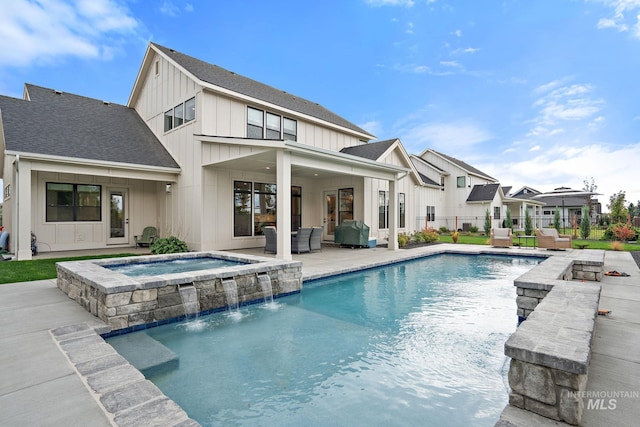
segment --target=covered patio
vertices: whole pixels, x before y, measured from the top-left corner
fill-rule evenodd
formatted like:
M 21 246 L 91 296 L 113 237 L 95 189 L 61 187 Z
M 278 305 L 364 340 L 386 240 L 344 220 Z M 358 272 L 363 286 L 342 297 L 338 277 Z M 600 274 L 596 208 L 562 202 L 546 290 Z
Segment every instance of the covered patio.
M 233 185 L 234 174 L 249 177 L 265 177 L 275 183 L 277 207 L 275 226 L 277 230 L 277 258 L 291 259 L 291 241 L 289 237 L 293 231 L 291 218 L 293 211 L 300 209 L 302 217 L 300 226 L 308 227 L 320 225 L 324 226 L 323 241 L 333 241 L 333 227 L 348 219 L 355 219 L 370 223 L 377 219 L 376 200 L 372 200 L 371 181 L 376 180 L 386 181 L 389 189 L 389 228 L 388 233 L 389 249 L 394 250 L 398 249 L 397 239 L 398 197 L 397 183 L 409 173 L 409 169 L 379 162 L 339 152 L 327 150 L 292 141 L 270 140 L 259 140 L 205 136 L 197 136 L 203 142 L 203 151 L 217 150 L 216 154 L 203 156 L 211 159 L 202 163 L 205 172 L 217 173 L 222 172 L 228 176 L 229 186 Z M 352 189 L 346 201 L 352 204 L 351 210 L 340 216 L 340 203 L 345 202 L 335 195 L 342 186 Z M 237 197 L 228 197 L 222 193 L 226 191 L 217 176 L 212 176 L 211 180 L 217 180 L 219 197 L 222 202 L 234 199 L 235 207 L 239 207 Z M 301 206 L 292 206 L 292 186 L 299 186 L 301 193 Z M 232 230 L 235 218 L 228 217 Z M 257 246 L 255 238 L 252 246 Z M 233 234 L 232 239 L 239 237 Z

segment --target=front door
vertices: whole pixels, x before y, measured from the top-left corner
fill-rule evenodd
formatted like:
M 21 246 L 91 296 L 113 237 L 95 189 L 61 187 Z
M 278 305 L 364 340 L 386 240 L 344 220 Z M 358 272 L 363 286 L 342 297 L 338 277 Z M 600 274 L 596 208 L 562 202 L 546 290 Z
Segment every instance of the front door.
M 335 190 L 330 192 L 324 192 L 324 203 L 325 207 L 324 212 L 324 219 L 323 221 L 324 225 L 323 240 L 334 241 L 334 232 L 336 224 L 336 194 Z
M 109 196 L 110 207 L 109 218 L 109 232 L 107 242 L 109 244 L 127 244 L 129 239 L 128 226 L 129 222 L 128 215 L 128 209 L 127 190 L 121 189 L 109 189 Z

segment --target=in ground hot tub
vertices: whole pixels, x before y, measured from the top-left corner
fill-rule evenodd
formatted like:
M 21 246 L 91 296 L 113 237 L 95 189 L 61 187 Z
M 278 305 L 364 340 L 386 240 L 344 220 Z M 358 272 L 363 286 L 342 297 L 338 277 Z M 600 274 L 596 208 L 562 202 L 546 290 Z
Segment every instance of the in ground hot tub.
M 223 284 L 233 280 L 237 289 L 237 303 L 243 305 L 264 299 L 261 283 L 269 279 L 274 298 L 300 292 L 302 281 L 302 262 L 215 251 L 105 259 L 61 262 L 57 264 L 57 286 L 71 298 L 110 326 L 112 330 L 134 329 L 138 326 L 152 326 L 183 318 L 187 313 L 186 308 L 193 306 L 197 312 L 206 313 L 226 308 L 229 304 Z M 182 299 L 187 292 L 195 299 L 188 304 Z

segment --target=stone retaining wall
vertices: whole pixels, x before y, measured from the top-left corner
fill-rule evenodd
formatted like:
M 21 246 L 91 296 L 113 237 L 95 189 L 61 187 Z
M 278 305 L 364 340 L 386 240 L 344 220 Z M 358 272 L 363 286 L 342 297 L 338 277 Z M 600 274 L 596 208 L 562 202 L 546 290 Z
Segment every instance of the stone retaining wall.
M 518 315 L 523 321 L 505 344 L 505 355 L 511 358 L 508 377 L 510 386 L 509 405 L 530 411 L 551 419 L 577 425 L 581 422 L 584 404 L 580 396 L 585 390 L 601 287 L 595 282 L 601 280 L 604 261 L 604 251 L 585 251 L 565 257 L 551 257 L 515 281 L 518 291 Z M 591 276 L 595 281 L 587 281 Z
M 234 278 L 237 284 L 238 300 L 240 305 L 256 301 L 262 301 L 263 295 L 257 276 L 265 274 L 270 277 L 274 297 L 300 292 L 302 284 L 302 263 L 243 255 L 241 260 L 250 263 L 242 265 L 217 269 L 139 278 L 129 277 L 104 268 L 103 265 L 137 262 L 147 262 L 178 257 L 211 256 L 240 260 L 239 256 L 232 256 L 227 253 L 208 252 L 202 253 L 176 254 L 172 257 L 167 255 L 103 260 L 62 262 L 57 264 L 57 286 L 71 298 L 111 327 L 113 331 L 145 324 L 151 324 L 185 316 L 185 311 L 179 291 L 181 286 L 195 286 L 197 293 L 200 312 L 225 308 L 228 304 L 226 295 L 222 285 L 222 280 Z

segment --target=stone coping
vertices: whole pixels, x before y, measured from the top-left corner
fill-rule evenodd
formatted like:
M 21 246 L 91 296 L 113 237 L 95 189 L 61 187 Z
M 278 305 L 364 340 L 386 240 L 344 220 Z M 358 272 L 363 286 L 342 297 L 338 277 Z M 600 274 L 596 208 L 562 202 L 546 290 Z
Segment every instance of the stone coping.
M 148 380 L 110 345 L 105 342 L 92 327 L 86 324 L 80 324 L 51 330 L 52 337 L 91 393 L 98 404 L 103 410 L 112 424 L 121 427 L 136 427 L 142 425 L 156 425 L 182 427 L 193 427 L 201 425 L 190 418 L 182 408 L 169 398 L 154 384 Z
M 562 254 L 565 256 L 549 256 L 544 262 L 525 273 L 519 277 L 514 281 L 515 286 L 521 288 L 534 289 L 550 291 L 556 285 L 564 281 L 573 279 L 572 270 L 575 264 L 585 265 L 597 267 L 602 267 L 604 264 L 604 250 L 590 250 L 588 251 L 573 251 Z
M 523 361 L 577 374 L 586 374 L 589 362 L 591 345 L 599 301 L 601 286 L 594 282 L 583 282 L 572 281 L 574 264 L 603 267 L 604 263 L 604 251 L 594 251 L 574 251 L 566 256 L 554 256 L 547 259 L 515 280 L 515 287 L 549 291 L 535 309 L 510 337 L 505 344 L 505 355 Z
M 289 261 L 259 256 L 218 251 L 207 251 L 205 252 L 195 252 L 115 258 L 99 260 L 68 261 L 57 263 L 57 268 L 70 274 L 78 274 L 89 284 L 106 294 L 110 294 L 140 290 L 152 289 L 172 285 L 177 285 L 191 282 L 230 278 L 241 274 L 254 274 L 265 273 L 272 270 L 275 266 L 282 267 L 302 267 L 302 261 Z M 132 277 L 104 268 L 104 266 L 175 260 L 175 259 L 207 257 L 224 259 L 243 263 L 237 265 L 206 270 L 200 270 L 180 273 L 149 276 Z
M 523 361 L 576 374 L 586 374 L 590 359 L 591 343 L 594 331 L 601 287 L 597 283 L 587 282 L 570 282 L 562 281 L 555 285 L 543 300 L 510 337 L 505 344 L 505 355 Z

